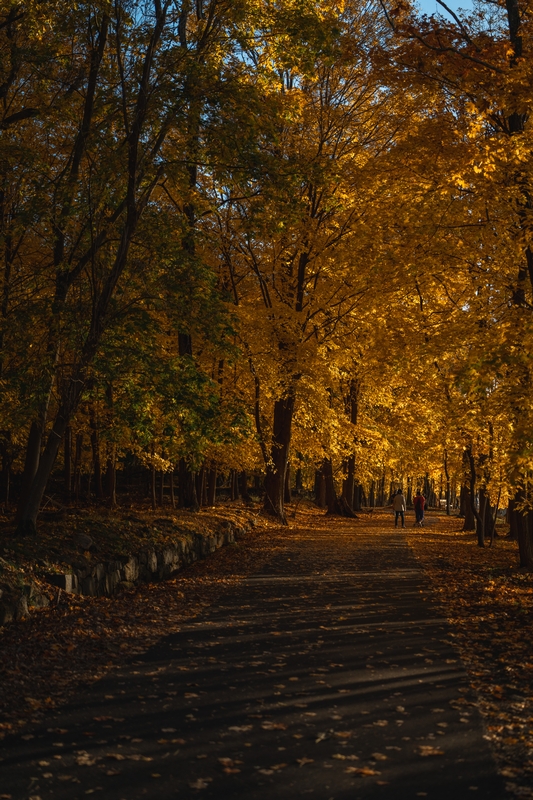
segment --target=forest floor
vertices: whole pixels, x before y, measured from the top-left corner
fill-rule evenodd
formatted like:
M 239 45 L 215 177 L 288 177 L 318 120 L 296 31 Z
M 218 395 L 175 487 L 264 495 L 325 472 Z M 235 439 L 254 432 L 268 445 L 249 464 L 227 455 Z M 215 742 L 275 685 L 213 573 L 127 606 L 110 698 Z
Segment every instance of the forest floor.
M 0 736 L 5 737 L 5 747 L 17 742 L 31 744 L 40 729 L 60 730 L 52 720 L 83 693 L 92 691 L 137 659 L 147 658 L 167 639 L 190 626 L 199 625 L 202 638 L 209 639 L 209 631 L 200 626 L 232 592 L 246 590 L 247 582 L 278 559 L 286 560 L 287 547 L 305 548 L 306 538 L 318 533 L 324 549 L 314 550 L 314 569 L 321 566 L 317 558 L 342 560 L 346 542 L 363 542 L 371 570 L 379 563 L 380 549 L 392 527 L 390 514 L 377 513 L 352 521 L 329 519 L 316 509 L 305 508 L 290 519 L 289 530 L 265 522 L 238 543 L 225 548 L 189 568 L 172 581 L 142 587 L 113 598 L 87 598 L 63 594 L 58 605 L 39 611 L 20 623 L 6 626 L 0 634 L 2 658 L 0 665 Z M 454 708 L 479 709 L 485 720 L 485 737 L 491 741 L 507 790 L 517 797 L 533 797 L 533 647 L 529 633 L 533 604 L 533 576 L 519 571 L 516 545 L 499 537 L 493 548 L 479 549 L 473 535 L 460 533 L 460 520 L 430 513 L 425 529 L 406 528 L 405 535 L 419 563 L 423 566 L 441 614 L 451 623 L 445 638 L 460 652 L 473 692 L 458 698 Z M 368 766 L 355 765 L 351 775 L 368 778 L 382 771 L 373 762 Z M 210 776 L 189 781 L 194 793 L 211 786 Z M 225 755 L 228 774 L 241 772 Z M 431 671 L 432 654 L 428 651 L 424 662 Z M 47 767 L 34 767 L 34 772 L 45 776 Z M 318 731 L 317 741 L 331 734 Z M 368 670 L 375 668 L 370 653 Z M 331 757 L 342 761 L 342 752 Z M 295 569 L 296 585 L 301 570 Z
M 103 506 L 93 507 L 69 507 L 53 513 L 44 513 L 39 520 L 38 536 L 15 536 L 16 526 L 13 515 L 0 514 L 0 588 L 5 592 L 16 596 L 24 584 L 30 583 L 52 598 L 58 593 L 46 579 L 50 574 L 69 572 L 71 566 L 85 568 L 99 562 L 117 559 L 150 548 L 160 548 L 192 533 L 210 533 L 226 520 L 241 526 L 246 518 L 256 516 L 258 509 L 251 504 L 239 503 L 231 504 L 225 503 L 212 508 L 203 509 L 198 513 L 172 509 L 169 505 L 154 511 L 139 504 L 133 504 L 128 507 L 112 509 Z
M 408 541 L 429 577 L 432 587 L 451 625 L 451 635 L 458 648 L 477 696 L 478 706 L 486 722 L 487 731 L 503 774 L 508 780 L 508 786 L 520 797 L 533 797 L 533 641 L 531 635 L 533 619 L 533 574 L 520 569 L 517 544 L 504 537 L 497 537 L 493 547 L 478 548 L 475 534 L 461 532 L 462 519 L 430 514 L 425 528 L 407 528 Z

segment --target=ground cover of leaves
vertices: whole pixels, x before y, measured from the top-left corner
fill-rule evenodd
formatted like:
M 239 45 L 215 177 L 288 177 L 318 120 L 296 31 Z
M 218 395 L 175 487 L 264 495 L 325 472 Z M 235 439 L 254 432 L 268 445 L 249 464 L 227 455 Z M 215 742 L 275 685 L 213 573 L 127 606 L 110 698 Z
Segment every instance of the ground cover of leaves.
M 89 598 L 56 591 L 54 603 L 50 607 L 34 611 L 28 618 L 0 629 L 0 739 L 32 722 L 38 722 L 48 710 L 62 703 L 72 696 L 78 686 L 98 679 L 128 656 L 142 653 L 161 637 L 172 632 L 186 619 L 201 613 L 202 609 L 213 602 L 229 582 L 238 581 L 258 567 L 282 542 L 279 529 L 265 521 L 260 521 L 257 527 L 242 540 L 219 550 L 206 559 L 187 568 L 172 580 L 123 592 L 112 598 Z M 27 571 L 32 569 L 28 555 Z
M 221 506 L 198 513 L 159 508 L 155 512 L 137 504 L 128 508 L 118 509 L 73 507 L 54 514 L 45 515 L 39 522 L 39 532 L 37 536 L 16 537 L 15 532 L 16 525 L 13 516 L 0 515 L 0 589 L 9 594 L 17 594 L 24 584 L 32 583 L 51 597 L 51 589 L 45 578 L 46 574 L 66 572 L 71 566 L 86 567 L 97 562 L 129 556 L 151 547 L 160 547 L 194 533 L 208 533 L 217 529 L 225 520 L 242 526 L 243 519 L 256 516 L 252 505 Z
M 475 534 L 461 532 L 462 519 L 430 516 L 427 527 L 420 529 L 408 529 L 408 541 L 430 578 L 433 587 L 452 626 L 452 634 L 477 694 L 480 711 L 485 718 L 487 729 L 501 772 L 509 781 L 507 789 L 519 797 L 533 797 L 533 643 L 531 637 L 531 624 L 533 620 L 533 574 L 518 569 L 518 545 L 504 537 L 498 537 L 493 547 L 478 548 Z
M 161 637 L 178 629 L 183 620 L 202 613 L 202 609 L 213 603 L 229 583 L 243 579 L 284 546 L 285 531 L 264 521 L 243 540 L 190 567 L 172 581 L 125 592 L 114 598 L 85 598 L 59 593 L 53 607 L 38 611 L 22 622 L 7 626 L 0 634 L 0 669 L 0 738 L 42 718 L 48 711 L 73 695 L 78 685 L 93 681 L 123 662 L 124 656 L 142 653 Z M 533 797 L 533 654 L 529 627 L 533 613 L 533 575 L 518 570 L 517 544 L 498 537 L 493 548 L 478 548 L 473 533 L 461 534 L 462 520 L 431 514 L 426 529 L 406 529 L 407 537 L 426 572 L 452 626 L 452 633 L 479 698 L 479 705 L 503 775 L 509 780 L 508 789 L 519 797 Z M 364 527 L 364 517 L 354 524 Z

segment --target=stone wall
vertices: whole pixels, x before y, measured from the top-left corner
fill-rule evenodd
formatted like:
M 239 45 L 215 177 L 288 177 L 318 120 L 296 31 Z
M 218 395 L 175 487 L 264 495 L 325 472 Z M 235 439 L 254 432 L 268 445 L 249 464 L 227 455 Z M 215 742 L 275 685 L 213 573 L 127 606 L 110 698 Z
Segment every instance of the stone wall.
M 53 587 L 71 593 L 95 597 L 111 596 L 124 589 L 128 589 L 140 584 L 166 580 L 196 561 L 203 559 L 223 546 L 234 542 L 248 532 L 255 523 L 251 520 L 237 524 L 227 520 L 220 522 L 216 530 L 206 533 L 182 534 L 172 543 L 160 548 L 152 547 L 134 554 L 83 566 L 72 566 L 63 573 L 43 573 L 42 577 Z M 34 584 L 24 584 L 17 593 L 0 591 L 0 625 L 27 616 L 33 609 L 48 606 L 53 599 L 54 591 L 44 592 Z

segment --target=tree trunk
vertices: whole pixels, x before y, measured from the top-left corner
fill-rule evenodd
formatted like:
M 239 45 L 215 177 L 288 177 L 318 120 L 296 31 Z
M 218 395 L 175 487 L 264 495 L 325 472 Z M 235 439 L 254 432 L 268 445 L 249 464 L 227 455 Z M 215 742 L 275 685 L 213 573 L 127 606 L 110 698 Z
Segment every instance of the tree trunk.
M 513 540 L 518 540 L 518 530 L 519 526 L 518 513 L 515 506 L 520 499 L 520 492 L 516 490 L 514 497 L 509 499 L 507 513 L 507 518 L 509 525 L 509 538 Z
M 517 522 L 518 542 L 520 562 L 520 567 L 533 572 L 533 512 L 529 510 L 525 511 L 516 511 Z M 525 500 L 525 493 L 523 489 L 519 489 L 515 496 L 515 501 L 520 504 Z
M 466 459 L 470 471 L 468 488 L 470 509 L 475 520 L 478 543 L 478 546 L 484 547 L 485 532 L 483 519 L 476 507 L 475 499 L 476 491 L 476 482 L 477 476 L 474 456 L 471 444 L 465 449 Z M 480 511 L 485 511 L 484 506 L 482 509 L 480 503 Z M 466 517 L 465 522 L 466 525 Z
M 212 463 L 211 467 L 208 474 L 208 489 L 207 504 L 212 507 L 216 505 L 216 497 L 217 475 L 217 468 L 216 464 Z
M 231 502 L 235 502 L 239 497 L 239 491 L 238 487 L 237 474 L 235 469 L 231 469 L 229 476 L 230 500 Z
M 352 509 L 354 508 L 355 471 L 355 456 L 351 455 L 346 462 L 346 476 L 343 481 L 342 492 L 342 497 L 347 506 Z
M 75 502 L 78 503 L 79 501 L 81 489 L 81 467 L 83 448 L 83 433 L 78 433 L 76 437 L 74 461 L 74 490 Z
M 479 520 L 477 528 L 478 536 L 478 544 L 481 540 L 484 543 L 487 534 L 488 534 L 490 527 L 490 521 L 491 516 L 489 500 L 485 488 L 480 486 L 479 493 Z
M 159 504 L 162 508 L 164 504 L 164 500 L 165 478 L 165 474 L 164 470 L 160 470 L 160 495 Z
M 178 495 L 179 497 L 179 507 L 197 511 L 199 508 L 198 498 L 197 498 L 194 472 L 190 470 L 185 458 L 181 458 L 178 465 L 179 477 Z
M 332 463 L 330 459 L 324 459 L 322 469 L 325 481 L 325 487 L 327 514 L 333 514 L 337 513 L 337 499 L 334 482 Z
M 314 489 L 315 501 L 316 505 L 320 508 L 326 508 L 326 490 L 324 474 L 322 468 L 315 470 L 315 476 Z
M 174 468 L 172 465 L 172 468 L 170 472 L 170 496 L 172 509 L 175 509 L 176 507 L 175 491 L 174 484 Z
M 200 470 L 196 474 L 196 495 L 199 508 L 204 504 L 205 482 L 205 468 L 203 465 Z
M 322 469 L 325 481 L 325 489 L 327 513 L 343 516 L 355 517 L 353 510 L 345 501 L 343 497 L 338 498 L 336 494 L 332 464 L 331 459 L 324 459 Z
M 299 466 L 296 471 L 295 478 L 295 491 L 297 495 L 301 496 L 303 492 L 302 470 Z
M 65 433 L 64 442 L 64 481 L 65 497 L 67 504 L 70 503 L 72 490 L 72 431 L 70 426 L 68 426 Z
M 356 484 L 354 488 L 354 498 L 352 507 L 353 507 L 354 512 L 360 511 L 362 507 L 363 499 L 363 488 L 361 484 Z
M 157 497 L 156 476 L 155 459 L 154 461 L 155 450 L 155 446 L 156 445 L 152 444 L 152 454 L 151 475 L 150 490 L 151 502 L 152 510 L 156 511 L 157 505 Z
M 10 447 L 11 439 L 11 434 L 7 431 L 1 431 L 2 439 L 0 439 L 0 448 L 2 456 L 2 473 L 0 502 L 3 502 L 6 509 L 8 508 L 10 496 L 10 483 L 11 467 L 13 458 Z
M 107 465 L 105 477 L 105 488 L 110 508 L 116 508 L 117 504 L 116 491 L 116 448 L 113 443 L 110 447 L 107 461 Z
M 291 471 L 290 464 L 287 464 L 285 475 L 284 500 L 285 503 L 289 503 L 292 501 L 291 484 Z
M 275 401 L 271 451 L 269 461 L 266 465 L 265 486 L 265 495 L 263 508 L 264 512 L 277 518 L 281 523 L 286 524 L 284 505 L 285 479 L 292 429 L 292 423 L 295 401 L 295 392 L 290 392 L 282 398 Z
M 246 502 L 250 502 L 250 497 L 248 489 L 248 476 L 246 470 L 242 470 L 239 476 L 240 492 L 242 499 Z
M 470 493 L 467 486 L 463 485 L 461 488 L 461 504 L 464 510 L 464 523 L 462 529 L 463 532 L 468 532 L 476 530 L 476 522 L 470 500 Z
M 444 449 L 444 470 L 446 482 L 446 512 L 449 517 L 450 514 L 450 478 L 448 468 L 448 454 L 447 449 Z
M 379 492 L 377 504 L 381 507 L 385 505 L 385 473 L 384 471 L 379 483 Z
M 104 493 L 102 483 L 102 476 L 100 452 L 99 436 L 96 418 L 92 410 L 90 416 L 91 438 L 91 444 L 93 460 L 93 471 L 95 478 L 95 492 L 97 500 L 102 500 Z
M 42 427 L 38 422 L 32 421 L 30 429 L 26 449 L 25 459 L 20 496 L 16 514 L 16 522 L 21 523 L 23 512 L 26 506 L 30 492 L 32 484 L 35 478 L 39 466 L 42 437 Z M 34 530 L 22 530 L 21 533 L 29 532 L 33 534 Z

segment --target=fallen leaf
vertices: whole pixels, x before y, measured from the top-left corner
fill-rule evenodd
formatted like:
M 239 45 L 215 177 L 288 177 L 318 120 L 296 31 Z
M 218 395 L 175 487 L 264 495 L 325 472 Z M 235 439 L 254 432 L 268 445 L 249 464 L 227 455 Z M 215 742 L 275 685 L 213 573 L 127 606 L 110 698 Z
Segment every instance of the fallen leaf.
M 189 787 L 193 789 L 203 789 L 208 788 L 209 783 L 212 781 L 212 778 L 206 778 L 204 779 L 200 778 L 195 781 L 189 783 Z
M 267 720 L 261 723 L 261 728 L 265 730 L 286 730 L 287 726 L 282 723 L 275 723 Z
M 424 757 L 431 756 L 439 756 L 444 755 L 444 751 L 435 747 L 426 745 L 422 745 L 418 747 L 419 755 Z
M 314 759 L 310 759 L 305 757 L 303 757 L 299 759 L 296 759 L 297 763 L 299 763 L 300 767 L 301 767 L 307 764 L 314 763 Z
M 350 766 L 343 771 L 348 774 L 354 774 L 362 776 L 372 776 L 381 774 L 380 772 L 367 767 L 354 767 Z

